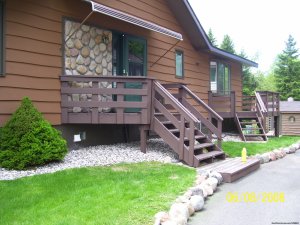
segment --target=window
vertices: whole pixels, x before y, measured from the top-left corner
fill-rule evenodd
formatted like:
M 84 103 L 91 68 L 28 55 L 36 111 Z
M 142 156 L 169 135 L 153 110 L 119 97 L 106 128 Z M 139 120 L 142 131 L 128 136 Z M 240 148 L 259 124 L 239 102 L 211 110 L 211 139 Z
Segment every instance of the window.
M 178 50 L 176 50 L 175 53 L 176 69 L 176 77 L 181 78 L 183 78 L 184 74 L 183 61 L 183 52 Z
M 0 75 L 3 75 L 4 73 L 4 0 L 0 0 Z
M 230 84 L 230 67 L 227 65 L 223 63 L 213 61 L 211 62 L 210 63 L 210 90 L 214 93 L 220 94 L 223 95 L 228 95 L 231 89 Z
M 290 123 L 295 123 L 296 122 L 296 118 L 294 116 L 290 116 L 288 120 L 289 120 Z

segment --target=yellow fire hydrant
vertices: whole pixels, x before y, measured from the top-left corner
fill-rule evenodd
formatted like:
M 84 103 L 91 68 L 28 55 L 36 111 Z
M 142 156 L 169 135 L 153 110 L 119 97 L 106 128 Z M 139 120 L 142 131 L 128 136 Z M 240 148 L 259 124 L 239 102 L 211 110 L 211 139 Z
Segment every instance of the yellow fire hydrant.
M 245 162 L 243 163 L 247 162 L 247 152 L 246 148 L 243 148 L 241 154 L 242 162 Z

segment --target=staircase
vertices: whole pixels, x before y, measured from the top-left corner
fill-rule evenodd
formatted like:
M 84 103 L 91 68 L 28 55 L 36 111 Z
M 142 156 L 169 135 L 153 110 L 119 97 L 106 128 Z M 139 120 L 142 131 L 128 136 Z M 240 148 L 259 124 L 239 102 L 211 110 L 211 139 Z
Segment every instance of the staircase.
M 235 117 L 235 121 L 237 125 L 238 130 L 243 141 L 247 142 L 248 141 L 267 141 L 268 139 L 265 130 L 265 123 L 267 111 L 259 93 L 256 92 L 255 97 L 255 102 L 254 107 L 249 107 L 253 110 L 251 111 L 246 111 L 236 112 Z
M 256 112 L 252 112 L 237 112 L 235 116 L 235 120 L 241 137 L 243 141 L 247 142 L 248 141 L 267 141 L 267 137 L 262 123 Z
M 162 85 L 156 81 L 154 81 L 153 88 L 153 106 L 152 119 L 150 129 L 156 133 L 179 155 L 179 159 L 185 162 L 190 166 L 197 167 L 203 163 L 212 163 L 216 158 L 221 159 L 225 159 L 225 154 L 221 148 L 222 120 L 224 120 L 206 104 L 184 85 L 180 84 L 172 84 Z M 213 143 L 212 138 L 211 139 L 213 133 L 217 138 L 217 144 Z M 204 110 L 209 115 L 207 119 L 200 111 Z M 205 127 L 208 132 L 205 134 L 201 129 Z M 212 121 L 212 117 L 216 122 L 216 127 Z

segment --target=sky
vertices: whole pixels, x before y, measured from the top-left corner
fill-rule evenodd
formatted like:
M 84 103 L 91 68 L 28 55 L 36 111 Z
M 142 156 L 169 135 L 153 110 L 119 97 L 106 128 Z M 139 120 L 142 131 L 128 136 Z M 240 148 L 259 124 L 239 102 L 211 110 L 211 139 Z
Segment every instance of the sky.
M 219 44 L 221 43 L 224 35 L 227 34 L 232 38 L 237 52 L 244 50 L 248 56 L 259 64 L 258 70 L 266 72 L 270 69 L 277 55 L 282 52 L 285 47 L 285 43 L 290 33 L 297 43 L 297 47 L 300 47 L 300 0 L 211 0 L 188 0 L 206 33 L 211 28 Z

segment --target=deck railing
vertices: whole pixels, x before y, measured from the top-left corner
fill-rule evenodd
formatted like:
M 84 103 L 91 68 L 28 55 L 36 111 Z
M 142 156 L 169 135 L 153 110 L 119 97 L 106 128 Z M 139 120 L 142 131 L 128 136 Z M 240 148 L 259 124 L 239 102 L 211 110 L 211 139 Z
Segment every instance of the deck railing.
M 265 91 L 260 91 L 256 92 L 261 96 L 262 101 L 264 104 L 267 111 L 266 113 L 270 116 L 277 116 L 279 115 L 280 107 L 280 97 L 279 93 L 275 92 Z
M 234 91 L 230 91 L 225 93 L 220 94 L 218 93 L 214 93 L 211 91 L 209 91 L 208 94 L 208 101 L 209 105 L 214 111 L 222 113 L 222 116 L 225 117 L 234 117 L 236 109 L 236 102 L 235 93 Z
M 150 124 L 151 114 L 151 103 L 152 79 L 143 77 L 106 76 L 61 76 L 61 93 L 62 123 L 101 124 Z

